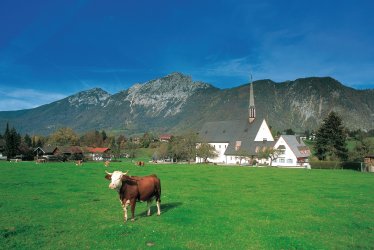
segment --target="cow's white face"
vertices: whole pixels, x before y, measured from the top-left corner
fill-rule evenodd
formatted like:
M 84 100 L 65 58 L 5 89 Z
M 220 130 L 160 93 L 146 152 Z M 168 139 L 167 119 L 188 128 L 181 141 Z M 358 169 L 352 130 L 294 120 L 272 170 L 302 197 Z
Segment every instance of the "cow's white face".
M 117 190 L 121 188 L 122 184 L 122 178 L 124 174 L 123 172 L 119 171 L 114 171 L 111 176 L 111 183 L 109 184 L 109 188 L 113 189 L 117 189 Z

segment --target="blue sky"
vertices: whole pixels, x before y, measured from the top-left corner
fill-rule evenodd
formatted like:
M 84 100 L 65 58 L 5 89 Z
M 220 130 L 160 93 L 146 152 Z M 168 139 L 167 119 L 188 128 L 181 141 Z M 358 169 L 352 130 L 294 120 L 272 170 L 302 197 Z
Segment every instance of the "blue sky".
M 157 0 L 80 1 L 60 0 L 53 1 L 1 0 L 0 8 L 0 111 L 31 108 L 57 100 L 86 89 L 100 87 L 111 93 L 130 88 L 135 83 L 148 81 L 177 71 L 191 76 L 194 80 L 206 82 L 220 88 L 230 88 L 247 83 L 251 72 L 254 80 L 269 79 L 278 82 L 312 76 L 331 76 L 346 85 L 357 89 L 374 88 L 374 34 L 373 1 L 319 0 L 312 1 L 244 0 L 231 1 L 209 0 Z

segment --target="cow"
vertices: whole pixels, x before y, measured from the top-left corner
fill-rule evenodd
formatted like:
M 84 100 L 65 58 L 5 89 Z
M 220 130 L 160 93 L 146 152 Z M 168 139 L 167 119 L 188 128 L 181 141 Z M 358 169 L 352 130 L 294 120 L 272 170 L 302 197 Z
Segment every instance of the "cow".
M 115 171 L 112 173 L 106 172 L 105 178 L 111 181 L 109 185 L 109 189 L 115 189 L 119 193 L 119 197 L 121 205 L 124 211 L 124 222 L 126 222 L 128 217 L 127 214 L 127 208 L 130 204 L 131 208 L 131 215 L 132 213 L 131 221 L 134 221 L 134 215 L 136 203 L 138 201 L 147 201 L 147 215 L 150 216 L 151 215 L 150 208 L 152 200 L 156 198 L 157 212 L 158 217 L 161 213 L 160 207 L 161 199 L 161 184 L 160 180 L 156 175 L 142 176 L 131 176 L 127 175 L 128 171 L 124 173 L 120 171 Z
M 76 166 L 82 166 L 83 164 L 83 160 L 78 160 L 75 162 Z
M 144 161 L 140 161 L 136 162 L 136 165 L 141 167 L 142 166 L 146 165 L 145 164 Z
M 105 161 L 104 163 L 105 167 L 109 167 L 110 165 L 110 161 Z
M 47 162 L 46 161 L 46 159 L 42 158 L 38 159 L 36 159 L 36 164 L 43 163 Z

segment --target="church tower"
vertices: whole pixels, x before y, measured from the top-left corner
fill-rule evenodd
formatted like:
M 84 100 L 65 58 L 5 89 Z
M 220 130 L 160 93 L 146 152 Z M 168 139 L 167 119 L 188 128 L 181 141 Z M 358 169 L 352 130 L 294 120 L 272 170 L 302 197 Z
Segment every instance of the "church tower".
M 248 107 L 249 115 L 249 122 L 250 124 L 254 121 L 256 117 L 256 113 L 254 101 L 254 94 L 253 89 L 252 74 L 251 77 L 250 90 L 249 105 L 249 109 Z

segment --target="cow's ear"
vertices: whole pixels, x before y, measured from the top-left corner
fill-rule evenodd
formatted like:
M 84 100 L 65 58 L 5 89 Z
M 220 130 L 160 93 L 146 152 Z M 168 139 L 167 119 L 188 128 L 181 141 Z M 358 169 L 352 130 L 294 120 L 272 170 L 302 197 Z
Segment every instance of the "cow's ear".
M 106 174 L 105 178 L 108 180 L 111 180 L 111 175 L 107 174 Z

